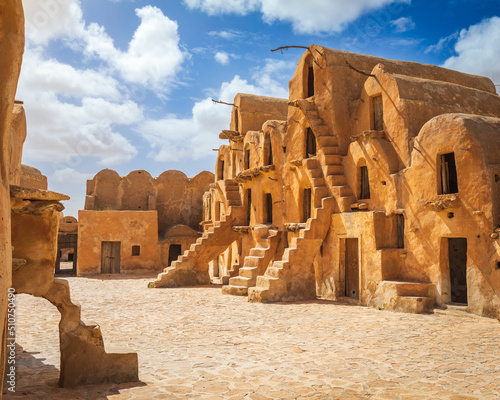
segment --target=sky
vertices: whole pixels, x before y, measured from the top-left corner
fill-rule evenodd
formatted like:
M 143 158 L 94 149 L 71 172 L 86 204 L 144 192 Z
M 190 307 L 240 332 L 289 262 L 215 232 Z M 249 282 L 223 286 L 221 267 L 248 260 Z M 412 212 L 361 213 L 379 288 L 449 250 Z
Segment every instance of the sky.
M 28 125 L 28 136 L 24 145 L 23 163 L 37 168 L 48 177 L 49 189 L 70 195 L 71 200 L 65 202 L 65 215 L 76 215 L 84 205 L 86 181 L 105 168 L 115 169 L 122 177 L 134 170 L 145 169 L 154 177 L 169 169 L 180 170 L 190 177 L 204 170 L 213 171 L 218 147 L 225 143 L 217 137 L 222 130 L 229 128 L 231 107 L 213 103 L 212 99 L 231 103 L 238 92 L 288 98 L 288 83 L 305 49 L 270 52 L 280 46 L 317 44 L 327 47 L 388 58 L 433 64 L 491 78 L 495 84 L 500 85 L 500 0 L 162 0 L 23 0 L 26 18 L 26 49 L 16 98 L 24 102 Z

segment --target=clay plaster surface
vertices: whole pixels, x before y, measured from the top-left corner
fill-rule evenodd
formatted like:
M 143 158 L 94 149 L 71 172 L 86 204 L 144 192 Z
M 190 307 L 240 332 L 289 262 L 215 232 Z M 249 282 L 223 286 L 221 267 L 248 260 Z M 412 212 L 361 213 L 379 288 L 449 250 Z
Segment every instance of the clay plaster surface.
M 461 317 L 440 314 L 422 315 L 396 313 L 324 301 L 284 304 L 255 304 L 236 296 L 221 296 L 219 287 L 207 287 L 147 290 L 147 279 L 69 278 L 73 298 L 83 304 L 82 317 L 87 320 L 98 320 L 108 343 L 120 346 L 133 343 L 139 354 L 141 384 L 91 386 L 86 388 L 62 389 L 54 386 L 58 376 L 59 358 L 57 335 L 58 311 L 45 300 L 24 295 L 18 297 L 19 377 L 17 394 L 3 396 L 7 399 L 69 400 L 200 399 L 262 400 L 267 399 L 314 399 L 491 400 L 500 398 L 500 348 L 498 344 L 500 325 L 497 321 L 476 317 Z
M 79 210 L 78 260 L 77 271 L 79 276 L 84 275 L 101 274 L 101 241 L 116 241 L 121 242 L 120 255 L 120 272 L 128 272 L 138 270 L 157 270 L 160 266 L 158 242 L 157 211 L 93 211 Z M 140 246 L 140 255 L 136 256 L 132 255 L 132 246 Z

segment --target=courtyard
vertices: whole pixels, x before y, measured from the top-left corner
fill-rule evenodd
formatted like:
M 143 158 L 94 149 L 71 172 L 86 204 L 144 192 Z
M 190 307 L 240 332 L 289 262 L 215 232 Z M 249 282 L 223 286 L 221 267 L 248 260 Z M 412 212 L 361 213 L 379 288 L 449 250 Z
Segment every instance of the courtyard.
M 398 313 L 322 300 L 283 304 L 248 303 L 247 297 L 223 296 L 219 286 L 166 289 L 148 289 L 147 285 L 156 275 L 148 276 L 98 276 L 94 278 L 69 278 L 73 300 L 82 303 L 82 318 L 85 322 L 96 321 L 100 324 L 107 352 L 121 348 L 138 352 L 140 382 L 62 389 L 57 386 L 59 362 L 58 311 L 47 300 L 26 295 L 17 296 L 17 362 L 16 393 L 3 394 L 5 399 L 61 400 L 203 399 L 259 400 L 272 399 L 409 399 L 484 400 L 500 398 L 500 322 L 480 317 L 440 313 L 420 315 Z

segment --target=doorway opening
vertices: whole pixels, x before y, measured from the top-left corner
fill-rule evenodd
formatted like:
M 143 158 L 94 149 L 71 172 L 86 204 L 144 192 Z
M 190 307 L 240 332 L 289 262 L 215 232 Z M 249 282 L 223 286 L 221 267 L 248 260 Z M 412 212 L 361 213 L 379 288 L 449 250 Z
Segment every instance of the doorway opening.
M 305 188 L 303 194 L 303 222 L 307 222 L 308 219 L 311 218 L 312 208 L 312 195 L 311 188 Z
M 273 220 L 273 205 L 272 196 L 270 193 L 266 193 L 266 223 L 271 224 L 272 224 Z
M 440 179 L 441 183 L 440 188 L 440 194 L 447 194 L 458 193 L 458 187 L 457 172 L 454 153 L 448 153 L 440 156 Z
M 467 238 L 448 238 L 448 258 L 450 278 L 451 294 L 451 302 L 456 303 L 467 304 Z
M 305 158 L 315 157 L 317 151 L 316 144 L 316 139 L 314 134 L 311 128 L 307 128 L 306 133 L 306 153 Z
M 345 295 L 350 298 L 359 299 L 359 267 L 358 244 L 358 238 L 347 238 L 345 241 Z
M 120 258 L 121 242 L 117 241 L 103 241 L 101 245 L 101 274 L 111 274 L 120 273 Z
M 373 129 L 377 131 L 380 131 L 384 129 L 383 124 L 383 104 L 382 97 L 383 96 L 379 95 L 372 98 L 373 112 Z
M 168 266 L 170 266 L 172 262 L 177 260 L 180 255 L 182 255 L 182 246 L 179 244 L 170 244 L 169 249 Z

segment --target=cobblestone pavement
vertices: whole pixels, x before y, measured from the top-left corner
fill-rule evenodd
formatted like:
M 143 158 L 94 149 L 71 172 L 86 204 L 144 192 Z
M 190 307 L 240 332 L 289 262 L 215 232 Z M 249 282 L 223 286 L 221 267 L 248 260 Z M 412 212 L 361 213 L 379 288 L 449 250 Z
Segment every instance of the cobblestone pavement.
M 114 279 L 103 277 L 97 279 L 69 278 L 73 299 L 82 303 L 82 319 L 100 322 L 106 346 L 111 344 L 126 347 L 138 352 L 141 383 L 96 386 L 68 390 L 57 387 L 59 356 L 57 335 L 59 314 L 46 300 L 20 295 L 17 303 L 18 369 L 16 393 L 4 395 L 5 399 L 18 398 L 34 400 L 119 399 L 243 399 L 248 400 L 283 399 L 444 399 L 455 400 L 478 399 L 500 399 L 500 322 L 493 320 L 436 314 L 428 315 L 403 314 L 324 301 L 284 304 L 252 304 L 242 297 L 223 296 L 219 287 L 207 287 L 168 289 L 147 289 L 146 284 L 153 277 L 129 279 L 121 276 Z

